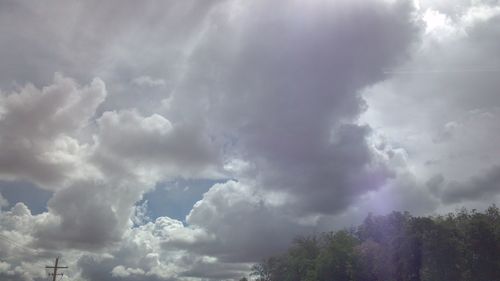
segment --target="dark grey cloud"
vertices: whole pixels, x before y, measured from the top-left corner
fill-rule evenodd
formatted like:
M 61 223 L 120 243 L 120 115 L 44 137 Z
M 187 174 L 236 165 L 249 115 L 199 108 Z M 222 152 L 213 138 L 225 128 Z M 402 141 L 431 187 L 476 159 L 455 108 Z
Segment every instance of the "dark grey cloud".
M 441 183 L 441 197 L 444 203 L 457 203 L 469 200 L 482 200 L 495 202 L 494 198 L 500 195 L 500 166 L 496 166 L 489 169 L 482 174 L 474 176 L 468 180 L 463 182 L 453 181 L 446 183 L 448 184 Z
M 378 187 L 388 175 L 383 166 L 377 164 L 365 141 L 370 129 L 355 124 L 356 119 L 366 106 L 358 93 L 361 89 L 383 78 L 382 68 L 396 62 L 404 56 L 417 31 L 411 17 L 412 8 L 409 2 L 398 1 L 393 4 L 367 2 L 362 7 L 342 2 L 332 4 L 313 4 L 305 9 L 298 3 L 289 4 L 260 2 L 242 4 L 244 10 L 234 20 L 224 12 L 214 12 L 212 24 L 188 61 L 193 65 L 169 101 L 171 118 L 192 119 L 198 110 L 208 115 L 211 129 L 233 139 L 232 152 L 254 166 L 260 189 L 289 192 L 298 199 L 294 206 L 300 206 L 303 213 L 335 213 L 346 207 L 353 197 Z M 189 104 L 192 110 L 179 111 Z M 201 101 L 193 106 L 193 100 Z M 327 202 L 319 201 L 329 197 Z
M 200 278 L 206 280 L 233 280 L 239 276 L 244 277 L 248 271 L 248 265 L 242 265 L 234 263 L 219 263 L 213 264 L 199 261 L 193 265 L 194 269 L 189 270 L 182 273 L 181 272 L 181 276 L 190 277 Z
M 121 186 L 119 182 L 114 186 L 110 186 L 106 183 L 95 181 L 82 181 L 55 193 L 54 197 L 48 203 L 49 210 L 53 217 L 37 227 L 35 235 L 37 239 L 37 246 L 48 248 L 77 248 L 89 250 L 102 248 L 119 241 L 132 211 L 133 204 L 139 197 L 140 191 L 133 192 L 133 188 L 129 187 L 127 194 L 123 194 L 117 199 L 115 194 L 124 192 L 128 188 Z
M 248 168 L 237 176 L 239 183 L 230 182 L 212 187 L 194 207 L 187 219 L 188 223 L 205 229 L 217 239 L 213 242 L 187 243 L 174 240 L 166 242 L 167 246 L 187 247 L 194 251 L 216 256 L 225 261 L 248 261 L 282 250 L 293 236 L 314 228 L 314 216 L 321 214 L 339 214 L 360 195 L 379 188 L 392 173 L 377 159 L 366 141 L 371 129 L 356 124 L 357 117 L 366 107 L 358 91 L 385 77 L 381 69 L 402 59 L 419 31 L 411 16 L 412 6 L 407 2 L 384 3 L 367 1 L 362 7 L 342 2 L 320 5 L 315 3 L 305 9 L 299 4 L 281 5 L 281 3 L 255 2 L 242 4 L 236 18 L 225 10 L 214 10 L 211 16 L 211 24 L 192 52 L 184 78 L 166 103 L 166 114 L 170 119 L 196 123 L 200 114 L 206 118 L 209 131 L 225 138 L 227 155 L 241 159 Z M 253 225 L 263 226 L 256 229 Z

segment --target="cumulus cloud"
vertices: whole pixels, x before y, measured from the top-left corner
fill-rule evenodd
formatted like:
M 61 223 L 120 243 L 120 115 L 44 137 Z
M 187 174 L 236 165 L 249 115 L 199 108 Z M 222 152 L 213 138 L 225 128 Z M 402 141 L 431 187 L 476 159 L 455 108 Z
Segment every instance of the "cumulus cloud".
M 97 150 L 94 156 L 96 164 L 105 170 L 110 170 L 110 174 L 116 174 L 121 169 L 125 174 L 135 171 L 146 176 L 158 170 L 158 175 L 150 175 L 156 181 L 163 178 L 183 176 L 185 177 L 200 176 L 213 177 L 217 176 L 217 165 L 219 161 L 217 147 L 200 128 L 199 124 L 186 125 L 182 124 L 175 124 L 157 113 L 146 117 L 133 110 L 105 112 L 97 121 L 99 128 L 99 133 L 96 139 L 97 143 Z
M 128 277 L 131 275 L 144 275 L 144 271 L 142 269 L 138 268 L 126 268 L 123 266 L 119 265 L 119 266 L 114 267 L 111 273 L 113 277 L 123 278 L 124 277 Z
M 194 236 L 194 240 L 188 241 L 178 236 L 164 242 L 164 246 L 186 248 L 199 253 L 218 257 L 223 261 L 251 262 L 263 256 L 282 251 L 287 247 L 289 241 L 298 233 L 304 232 L 311 227 L 311 224 L 301 225 L 294 216 L 279 208 L 261 194 L 255 193 L 255 187 L 232 181 L 221 184 L 215 184 L 194 207 L 187 218 L 187 222 L 191 225 L 200 227 L 208 233 L 202 235 Z M 196 231 L 196 228 L 190 230 L 190 232 Z
M 284 249 L 292 236 L 313 229 L 316 216 L 341 213 L 358 197 L 369 191 L 378 189 L 391 175 L 390 170 L 380 161 L 367 142 L 371 128 L 356 124 L 357 117 L 366 107 L 359 94 L 360 90 L 384 77 L 381 68 L 391 65 L 404 57 L 418 29 L 412 19 L 412 8 L 409 3 L 397 2 L 393 3 L 367 2 L 362 9 L 355 4 L 340 2 L 321 5 L 314 3 L 305 8 L 298 3 L 272 8 L 277 3 L 257 2 L 226 5 L 213 10 L 209 18 L 211 22 L 188 58 L 190 66 L 168 100 L 165 116 L 188 123 L 197 121 L 203 116 L 210 131 L 224 139 L 227 163 L 234 163 L 233 158 L 242 159 L 246 167 L 237 171 L 238 182 L 231 181 L 213 186 L 195 206 L 187 218 L 188 224 L 205 229 L 215 236 L 215 241 L 188 243 L 172 240 L 164 245 L 183 245 L 193 251 L 218 257 L 224 261 L 250 261 Z
M 23 250 L 32 248 L 49 249 L 44 255 L 21 267 L 17 256 L 4 266 L 2 276 L 16 280 L 30 280 L 44 275 L 39 270 L 52 251 L 75 252 L 71 249 L 104 252 L 124 247 L 120 242 L 131 226 L 136 204 L 145 192 L 153 188 L 156 182 L 173 177 L 214 176 L 217 156 L 212 147 L 205 143 L 207 139 L 200 136 L 199 131 L 174 124 L 158 114 L 146 117 L 133 110 L 117 112 L 105 112 L 97 119 L 95 110 L 105 97 L 105 87 L 103 81 L 95 80 L 90 86 L 81 88 L 73 80 L 57 75 L 54 84 L 39 91 L 31 85 L 21 92 L 5 96 L 2 101 L 2 117 L 0 124 L 2 131 L 2 150 L 5 162 L 8 153 L 18 157 L 22 152 L 26 159 L 17 165 L 10 163 L 9 170 L 3 169 L 5 180 L 29 180 L 42 187 L 54 189 L 54 194 L 48 203 L 48 212 L 34 216 L 23 203 L 18 203 L 9 211 L 0 214 L 0 224 L 13 245 Z M 142 268 L 128 267 L 123 270 L 116 263 L 109 273 L 116 277 L 125 272 L 132 276 L 140 275 Z M 41 174 L 55 178 L 50 181 L 29 169 L 52 167 L 55 175 Z M 17 152 L 16 145 L 24 145 L 17 142 L 21 137 L 31 144 L 31 149 Z M 159 280 L 165 280 L 164 269 L 156 273 L 146 273 Z M 40 113 L 38 119 L 28 123 L 29 110 Z M 48 154 L 57 154 L 59 158 L 49 159 Z M 72 147 L 65 146 L 63 141 L 69 141 Z M 2 198 L 2 208 L 8 203 Z M 4 248 L 6 255 L 13 252 Z M 78 150 L 84 150 L 84 153 L 77 154 Z M 63 164 L 65 169 L 57 170 Z M 64 155 L 71 152 L 76 155 Z M 179 274 L 185 267 L 174 274 Z M 19 272 L 10 269 L 17 268 Z
M 209 128 L 232 139 L 230 152 L 250 163 L 258 180 L 257 188 L 288 193 L 302 214 L 340 212 L 356 196 L 379 186 L 388 175 L 383 166 L 378 164 L 365 141 L 370 128 L 356 125 L 355 120 L 365 105 L 357 91 L 384 77 L 381 68 L 396 62 L 403 57 L 417 29 L 411 19 L 411 4 L 404 2 L 386 3 L 372 2 L 364 3 L 362 10 L 358 5 L 340 2 L 321 5 L 316 3 L 304 7 L 298 3 L 272 8 L 279 3 L 260 2 L 242 3 L 237 17 L 232 17 L 234 10 L 216 10 L 213 14 L 213 23 L 192 53 L 189 63 L 198 66 L 189 69 L 169 101 L 170 109 L 167 114 L 190 121 L 200 110 L 209 117 Z M 178 108 L 185 108 L 189 103 L 191 110 L 179 112 Z M 230 37 L 233 44 L 225 44 Z
M 100 118 L 96 116 L 96 109 L 106 98 L 106 89 L 103 81 L 97 78 L 88 86 L 80 86 L 73 80 L 57 74 L 53 84 L 40 90 L 29 84 L 17 92 L 2 95 L 0 122 L 0 176 L 5 180 L 28 180 L 43 188 L 54 190 L 54 196 L 48 203 L 48 211 L 44 220 L 37 223 L 34 235 L 37 245 L 49 248 L 68 248 L 95 249 L 114 244 L 129 226 L 135 203 L 141 199 L 144 192 L 153 188 L 157 181 L 174 177 L 211 176 L 216 175 L 217 153 L 207 137 L 194 128 L 174 124 L 158 114 L 146 117 L 133 110 L 116 112 L 104 112 Z
M 49 248 L 71 248 L 90 249 L 101 248 L 119 241 L 127 226 L 135 202 L 140 198 L 141 190 L 125 183 L 114 183 L 93 181 L 78 182 L 67 188 L 56 192 L 48 204 L 50 217 L 38 226 L 35 234 L 38 246 Z M 117 193 L 124 193 L 122 197 L 116 198 Z
M 157 280 L 196 280 L 200 279 L 230 280 L 234 277 L 243 275 L 249 270 L 250 264 L 230 263 L 223 263 L 216 258 L 198 254 L 175 247 L 161 245 L 165 241 L 178 237 L 183 237 L 178 233 L 186 231 L 186 227 L 179 221 L 166 217 L 161 217 L 151 222 L 130 230 L 121 242 L 121 246 L 111 251 L 109 255 L 83 255 L 78 262 L 79 266 L 82 270 L 80 276 L 92 280 L 146 280 L 150 281 Z
M 22 203 L 17 203 L 8 210 L 0 213 L 0 257 L 1 261 L 0 268 L 0 278 L 3 280 L 10 280 L 14 281 L 21 280 L 39 280 L 46 277 L 43 267 L 43 263 L 48 261 L 55 253 L 39 249 L 40 250 L 32 249 L 32 235 L 36 224 L 45 220 L 46 215 L 32 215 L 27 206 Z
M 106 96 L 106 89 L 103 81 L 95 78 L 90 85 L 81 87 L 73 80 L 56 74 L 53 84 L 40 90 L 34 86 L 29 84 L 19 90 L 10 94 L 2 93 L 0 100 L 0 177 L 5 180 L 24 180 L 31 181 L 46 188 L 54 190 L 65 184 L 69 179 L 87 176 L 87 166 L 84 159 L 89 152 L 88 147 L 77 139 L 79 131 L 90 122 L 97 108 Z

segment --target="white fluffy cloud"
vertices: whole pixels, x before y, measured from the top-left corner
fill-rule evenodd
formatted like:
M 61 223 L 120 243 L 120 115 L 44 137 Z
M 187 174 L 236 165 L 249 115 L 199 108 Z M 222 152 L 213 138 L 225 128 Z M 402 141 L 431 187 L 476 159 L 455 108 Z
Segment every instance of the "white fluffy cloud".
M 40 90 L 29 84 L 18 91 L 10 94 L 2 93 L 0 100 L 0 129 L 2 133 L 0 139 L 0 177 L 5 180 L 28 180 L 48 189 L 53 190 L 65 185 L 70 179 L 85 177 L 89 171 L 85 160 L 89 152 L 88 146 L 78 140 L 80 130 L 91 122 L 97 108 L 102 103 L 106 96 L 106 89 L 103 81 L 99 79 L 94 79 L 89 86 L 81 87 L 74 81 L 57 74 L 53 84 Z
M 99 133 L 97 137 L 95 160 L 101 168 L 113 175 L 124 176 L 132 171 L 142 175 L 152 177 L 154 182 L 164 178 L 180 176 L 187 177 L 199 176 L 212 177 L 218 176 L 217 165 L 220 161 L 216 145 L 211 142 L 210 138 L 201 131 L 199 125 L 172 124 L 169 120 L 159 114 L 155 114 L 146 117 L 133 110 L 116 112 L 106 112 L 98 119 Z M 123 170 L 123 174 L 117 174 L 119 170 Z

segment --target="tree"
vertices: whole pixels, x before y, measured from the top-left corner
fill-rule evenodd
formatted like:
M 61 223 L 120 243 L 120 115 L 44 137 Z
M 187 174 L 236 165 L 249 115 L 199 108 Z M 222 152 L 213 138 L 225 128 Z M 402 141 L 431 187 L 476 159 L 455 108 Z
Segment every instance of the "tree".
M 465 209 L 444 216 L 430 217 L 413 217 L 408 213 L 394 212 L 385 216 L 374 216 L 369 214 L 362 224 L 354 231 L 344 230 L 297 238 L 284 255 L 267 259 L 253 267 L 253 274 L 260 281 L 453 281 L 485 281 L 500 280 L 500 211 L 494 204 L 481 214 L 475 210 L 469 211 Z
M 265 260 L 264 261 L 253 266 L 251 276 L 256 276 L 258 281 L 268 281 L 283 280 L 284 272 L 284 266 L 281 258 L 277 257 L 272 257 Z
M 316 259 L 319 254 L 320 250 L 319 240 L 316 236 L 312 235 L 312 236 L 303 237 L 299 237 L 295 239 L 292 246 L 287 254 L 286 278 L 285 280 L 293 281 L 310 280 L 314 275 Z
M 358 270 L 358 257 L 355 249 L 359 243 L 358 239 L 351 233 L 345 230 L 334 233 L 330 233 L 323 236 L 324 242 L 324 247 L 317 259 L 316 264 L 316 280 L 321 281 L 333 280 L 340 281 L 349 281 L 354 280 Z

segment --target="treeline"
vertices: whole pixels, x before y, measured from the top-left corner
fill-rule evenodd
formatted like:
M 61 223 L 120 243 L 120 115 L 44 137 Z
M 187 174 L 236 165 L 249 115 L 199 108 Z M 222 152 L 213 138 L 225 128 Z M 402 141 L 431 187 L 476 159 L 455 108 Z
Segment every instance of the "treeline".
M 394 212 L 385 216 L 369 215 L 359 227 L 340 231 L 305 237 L 298 237 L 284 255 L 269 258 L 254 266 L 252 276 L 260 281 L 500 281 L 500 211 L 494 204 L 484 212 L 471 211 L 464 209 L 444 216 L 426 217 L 415 217 L 407 213 Z

